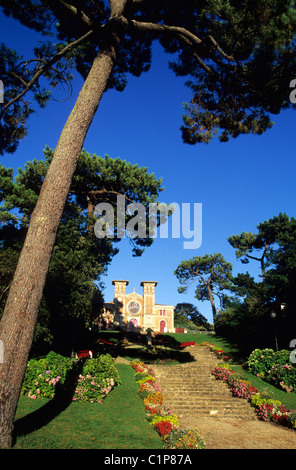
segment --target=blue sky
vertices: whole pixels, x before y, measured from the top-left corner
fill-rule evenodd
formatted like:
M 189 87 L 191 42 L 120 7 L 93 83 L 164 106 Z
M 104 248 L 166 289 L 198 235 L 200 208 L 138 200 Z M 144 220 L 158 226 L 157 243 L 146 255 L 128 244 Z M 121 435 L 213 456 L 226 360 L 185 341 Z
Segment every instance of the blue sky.
M 175 77 L 168 67 L 169 56 L 155 44 L 150 71 L 138 78 L 131 77 L 124 92 L 109 91 L 104 95 L 84 145 L 87 151 L 102 156 L 119 157 L 139 166 L 145 166 L 158 177 L 162 177 L 165 190 L 160 196 L 160 202 L 171 203 L 202 203 L 202 246 L 194 250 L 183 249 L 184 239 L 156 239 L 140 258 L 134 258 L 128 240 L 122 240 L 119 244 L 120 252 L 113 260 L 103 280 L 106 286 L 105 299 L 109 302 L 113 297 L 112 279 L 129 279 L 128 293 L 135 287 L 137 292 L 141 293 L 140 282 L 144 280 L 157 280 L 156 303 L 174 304 L 181 302 L 190 302 L 195 304 L 203 315 L 212 321 L 211 309 L 208 302 L 196 302 L 193 287 L 185 294 L 177 293 L 178 283 L 174 271 L 182 260 L 210 253 L 221 253 L 233 266 L 234 273 L 249 271 L 253 276 L 260 273 L 256 262 L 244 265 L 236 259 L 234 250 L 226 240 L 231 235 L 246 231 L 256 232 L 256 225 L 282 212 L 296 218 L 295 176 L 296 172 L 295 145 L 295 114 L 290 110 L 273 117 L 275 124 L 273 128 L 261 136 L 242 136 L 227 143 L 221 143 L 215 140 L 208 144 L 187 145 L 182 142 L 180 128 L 182 123 L 183 103 L 190 100 L 190 90 L 184 85 L 185 79 Z M 82 81 L 78 73 L 73 83 L 73 95 L 65 102 L 52 102 L 43 110 L 39 110 L 31 117 L 28 136 L 23 140 L 14 154 L 0 157 L 0 163 L 16 170 L 29 160 L 42 158 L 42 151 L 46 145 L 54 148 L 81 86 Z M 0 14 L 1 40 L 28 58 L 39 35 Z M 67 91 L 58 94 L 58 98 L 67 97 Z

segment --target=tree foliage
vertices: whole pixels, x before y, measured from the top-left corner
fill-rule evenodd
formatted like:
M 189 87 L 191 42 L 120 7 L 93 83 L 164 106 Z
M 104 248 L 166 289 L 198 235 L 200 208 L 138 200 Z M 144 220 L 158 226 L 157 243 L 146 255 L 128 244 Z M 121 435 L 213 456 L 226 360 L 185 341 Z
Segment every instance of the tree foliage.
M 146 206 L 155 201 L 162 189 L 162 182 L 144 168 L 133 165 L 119 158 L 113 159 L 107 156 L 103 158 L 83 151 L 72 182 L 57 235 L 45 286 L 35 336 L 35 345 L 44 343 L 53 345 L 59 351 L 63 342 L 68 346 L 62 350 L 69 352 L 69 345 L 73 345 L 73 339 L 77 328 L 91 325 L 94 315 L 98 315 L 103 302 L 102 291 L 102 277 L 111 261 L 118 251 L 119 238 L 110 239 L 106 238 L 98 239 L 92 231 L 96 219 L 93 214 L 93 207 L 101 201 L 108 202 L 115 207 L 117 195 L 125 195 L 127 204 L 131 202 L 139 202 Z M 1 247 L 0 252 L 0 308 L 3 309 L 33 209 L 34 209 L 41 187 L 53 154 L 52 149 L 46 148 L 44 152 L 44 159 L 28 161 L 23 169 L 19 169 L 14 180 L 12 170 L 0 166 L 0 221 L 2 225 L 0 232 Z M 135 255 L 140 255 L 145 247 L 151 244 L 153 239 L 132 239 L 131 244 Z
M 176 75 L 189 77 L 187 83 L 193 93 L 191 102 L 185 106 L 186 112 L 182 129 L 183 140 L 188 143 L 209 142 L 215 133 L 219 132 L 221 142 L 245 133 L 261 134 L 272 126 L 270 115 L 293 106 L 289 99 L 289 82 L 296 76 L 295 47 L 296 16 L 294 0 L 253 0 L 249 1 L 223 0 L 204 0 L 200 1 L 184 0 L 126 0 L 105 2 L 101 1 L 63 1 L 1 0 L 0 4 L 5 15 L 13 17 L 26 26 L 42 34 L 43 40 L 34 50 L 34 55 L 26 60 L 5 45 L 1 44 L 1 56 L 5 58 L 0 67 L 0 75 L 5 85 L 5 103 L 0 112 L 1 152 L 13 152 L 27 131 L 28 119 L 34 108 L 27 93 L 42 107 L 53 97 L 52 92 L 58 85 L 67 84 L 70 88 L 75 68 L 85 79 L 98 52 L 105 48 L 110 30 L 120 31 L 121 37 L 116 62 L 106 87 L 121 91 L 125 88 L 129 73 L 137 77 L 149 69 L 151 62 L 151 46 L 154 39 L 158 38 L 166 52 L 175 54 L 169 65 Z
M 185 292 L 191 284 L 196 284 L 195 295 L 196 298 L 201 301 L 209 300 L 212 308 L 214 324 L 216 320 L 217 311 L 213 295 L 218 296 L 221 305 L 223 306 L 225 295 L 225 291 L 233 290 L 232 277 L 232 267 L 231 263 L 227 262 L 219 252 L 218 254 L 206 255 L 182 261 L 175 271 L 175 274 L 181 285 L 178 289 L 180 293 Z
M 175 306 L 174 315 L 174 323 L 176 327 L 186 328 L 191 329 L 195 329 L 201 327 L 208 328 L 209 324 L 206 318 L 198 311 L 197 307 L 190 303 L 179 303 Z
M 221 141 L 225 142 L 242 134 L 252 133 L 260 135 L 272 126 L 271 115 L 279 113 L 281 109 L 292 107 L 289 97 L 289 83 L 295 75 L 295 42 L 296 14 L 294 1 L 259 0 L 243 1 L 209 0 L 203 4 L 197 20 L 197 30 L 207 34 L 203 42 L 210 46 L 212 61 L 209 60 L 209 54 L 205 47 L 201 47 L 202 67 L 196 68 L 197 62 L 191 59 L 191 78 L 188 83 L 193 92 L 193 98 L 186 108 L 187 113 L 184 117 L 183 138 L 187 143 L 203 142 L 208 143 L 217 132 Z M 180 75 L 184 74 L 186 68 L 182 64 L 173 67 Z
M 224 309 L 219 315 L 216 327 L 221 334 L 235 338 L 250 351 L 253 347 L 275 347 L 274 335 L 277 334 L 280 347 L 288 349 L 296 323 L 294 303 L 294 293 L 296 277 L 296 221 L 294 217 L 289 218 L 287 214 L 280 214 L 257 225 L 257 233 L 244 233 L 229 237 L 228 241 L 236 250 L 237 256 L 245 265 L 253 260 L 259 262 L 261 266 L 259 280 L 255 281 L 248 272 L 239 274 L 232 280 L 241 297 L 235 300 L 228 300 Z M 271 318 L 271 311 L 276 314 L 275 320 Z

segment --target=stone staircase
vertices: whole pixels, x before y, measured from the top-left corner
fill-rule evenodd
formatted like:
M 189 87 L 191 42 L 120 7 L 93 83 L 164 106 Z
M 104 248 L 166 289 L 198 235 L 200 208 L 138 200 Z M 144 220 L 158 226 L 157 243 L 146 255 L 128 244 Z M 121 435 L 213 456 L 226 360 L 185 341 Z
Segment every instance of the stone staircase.
M 195 346 L 186 348 L 186 352 L 190 353 L 194 360 L 184 365 L 157 365 L 153 366 L 158 381 L 165 399 L 165 404 L 171 407 L 173 412 L 177 415 L 181 427 L 189 426 L 194 422 L 206 417 L 213 419 L 220 418 L 247 420 L 253 420 L 257 418 L 254 410 L 246 400 L 233 397 L 227 385 L 222 380 L 217 380 L 211 373 L 212 368 L 219 362 L 214 353 L 206 346 Z

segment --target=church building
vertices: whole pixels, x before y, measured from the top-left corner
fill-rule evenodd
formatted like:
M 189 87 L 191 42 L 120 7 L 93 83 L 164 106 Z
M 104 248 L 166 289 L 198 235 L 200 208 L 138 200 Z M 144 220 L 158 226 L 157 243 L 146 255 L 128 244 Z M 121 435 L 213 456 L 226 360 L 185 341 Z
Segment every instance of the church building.
M 126 289 L 130 281 L 122 280 L 115 280 L 111 282 L 114 286 L 114 297 L 113 302 L 104 304 L 103 320 L 107 328 L 114 327 L 119 327 L 128 331 L 134 331 L 145 332 L 149 327 L 155 332 L 174 332 L 174 306 L 170 305 L 160 304 L 155 303 L 155 288 L 158 283 L 153 281 L 142 281 L 140 284 L 143 289 L 142 294 L 136 293 L 134 288 L 132 293 L 127 293 Z

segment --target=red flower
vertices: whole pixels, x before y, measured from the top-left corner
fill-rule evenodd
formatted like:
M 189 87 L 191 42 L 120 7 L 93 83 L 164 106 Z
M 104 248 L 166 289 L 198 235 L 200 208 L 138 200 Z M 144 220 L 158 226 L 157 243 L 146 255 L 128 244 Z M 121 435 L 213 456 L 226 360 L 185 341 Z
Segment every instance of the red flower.
M 157 423 L 156 422 L 155 427 L 160 435 L 163 436 L 165 436 L 170 433 L 173 428 L 173 424 L 169 421 L 161 421 Z

